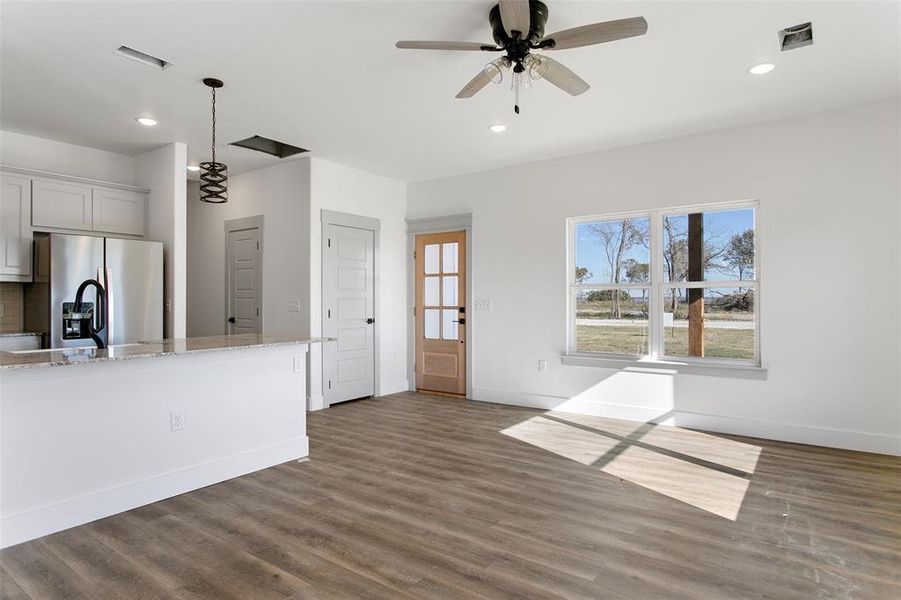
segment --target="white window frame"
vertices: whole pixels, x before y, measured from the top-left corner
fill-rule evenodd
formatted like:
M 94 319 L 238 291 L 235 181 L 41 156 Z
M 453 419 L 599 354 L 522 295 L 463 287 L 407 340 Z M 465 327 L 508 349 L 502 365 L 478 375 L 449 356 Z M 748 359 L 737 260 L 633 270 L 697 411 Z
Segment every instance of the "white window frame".
M 760 208 L 757 199 L 639 211 L 594 215 L 568 218 L 566 224 L 567 253 L 566 298 L 566 352 L 564 364 L 591 365 L 592 361 L 612 362 L 660 363 L 666 365 L 717 366 L 740 368 L 760 368 L 761 301 L 760 242 L 758 233 L 760 226 Z M 754 208 L 754 279 L 741 281 L 731 280 L 714 280 L 699 282 L 665 282 L 663 276 L 663 218 L 668 215 L 743 209 Z M 670 356 L 665 354 L 663 315 L 665 293 L 671 289 L 708 288 L 739 288 L 754 288 L 754 359 L 730 359 L 726 358 Z M 630 218 L 648 218 L 649 235 L 649 284 L 575 284 L 576 248 L 575 229 L 578 224 L 602 221 L 615 221 Z M 576 352 L 576 290 L 648 289 L 648 355 L 629 355 L 595 352 Z

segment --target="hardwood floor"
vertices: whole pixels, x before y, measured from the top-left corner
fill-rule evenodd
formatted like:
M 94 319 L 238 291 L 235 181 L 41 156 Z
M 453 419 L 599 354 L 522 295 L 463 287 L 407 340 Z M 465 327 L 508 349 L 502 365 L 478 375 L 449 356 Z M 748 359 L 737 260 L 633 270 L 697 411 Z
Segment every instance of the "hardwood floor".
M 414 394 L 346 403 L 309 416 L 311 461 L 288 463 L 1 551 L 2 598 L 456 598 L 717 598 L 901 598 L 901 458 L 773 442 Z

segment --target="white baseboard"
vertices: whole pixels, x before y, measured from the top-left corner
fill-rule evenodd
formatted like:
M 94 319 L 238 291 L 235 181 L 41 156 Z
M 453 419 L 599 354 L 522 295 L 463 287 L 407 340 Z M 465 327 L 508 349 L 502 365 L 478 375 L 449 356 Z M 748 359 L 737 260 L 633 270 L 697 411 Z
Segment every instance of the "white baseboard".
M 480 388 L 473 390 L 473 400 L 513 405 L 546 410 L 552 410 L 642 422 L 651 422 L 688 428 L 774 440 L 901 456 L 901 437 L 850 430 L 832 429 L 806 425 L 780 423 L 773 421 L 732 417 L 682 411 L 668 411 L 655 408 L 574 400 L 556 396 L 532 394 L 493 389 Z
M 401 379 L 403 380 L 387 381 L 381 381 L 380 384 L 379 395 L 383 396 L 402 392 L 409 391 L 410 387 L 407 379 Z
M 325 408 L 325 403 L 323 395 L 316 395 L 308 397 L 308 411 L 316 411 L 321 410 Z
M 5 516 L 0 521 L 0 549 L 129 510 L 256 471 L 310 455 L 308 437 L 304 436 L 273 445 L 230 456 L 121 486 L 98 491 L 78 497 Z

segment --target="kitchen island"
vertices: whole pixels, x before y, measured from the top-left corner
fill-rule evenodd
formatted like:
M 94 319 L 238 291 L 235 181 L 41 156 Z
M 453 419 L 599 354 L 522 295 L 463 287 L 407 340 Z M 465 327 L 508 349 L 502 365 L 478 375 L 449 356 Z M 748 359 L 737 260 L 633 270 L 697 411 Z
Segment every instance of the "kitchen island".
M 0 353 L 0 547 L 4 547 L 308 455 L 306 428 L 306 357 L 309 345 L 322 340 L 295 337 L 243 334 L 128 344 L 102 349 L 84 348 Z

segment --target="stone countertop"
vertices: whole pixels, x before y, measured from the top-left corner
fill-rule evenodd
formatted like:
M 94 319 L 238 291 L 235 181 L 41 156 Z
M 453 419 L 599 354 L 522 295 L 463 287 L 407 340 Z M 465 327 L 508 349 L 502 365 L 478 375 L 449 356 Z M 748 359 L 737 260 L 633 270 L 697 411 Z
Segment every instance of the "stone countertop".
M 0 337 L 16 337 L 37 336 L 41 336 L 41 333 L 33 332 L 3 332 L 5 333 L 0 333 Z
M 11 351 L 0 351 L 0 371 L 70 365 L 133 359 L 182 355 L 201 352 L 223 351 L 305 344 L 331 341 L 331 338 L 304 338 L 297 336 L 282 335 L 238 334 L 165 340 L 118 345 L 102 349 L 91 347 L 67 348 L 19 352 Z

